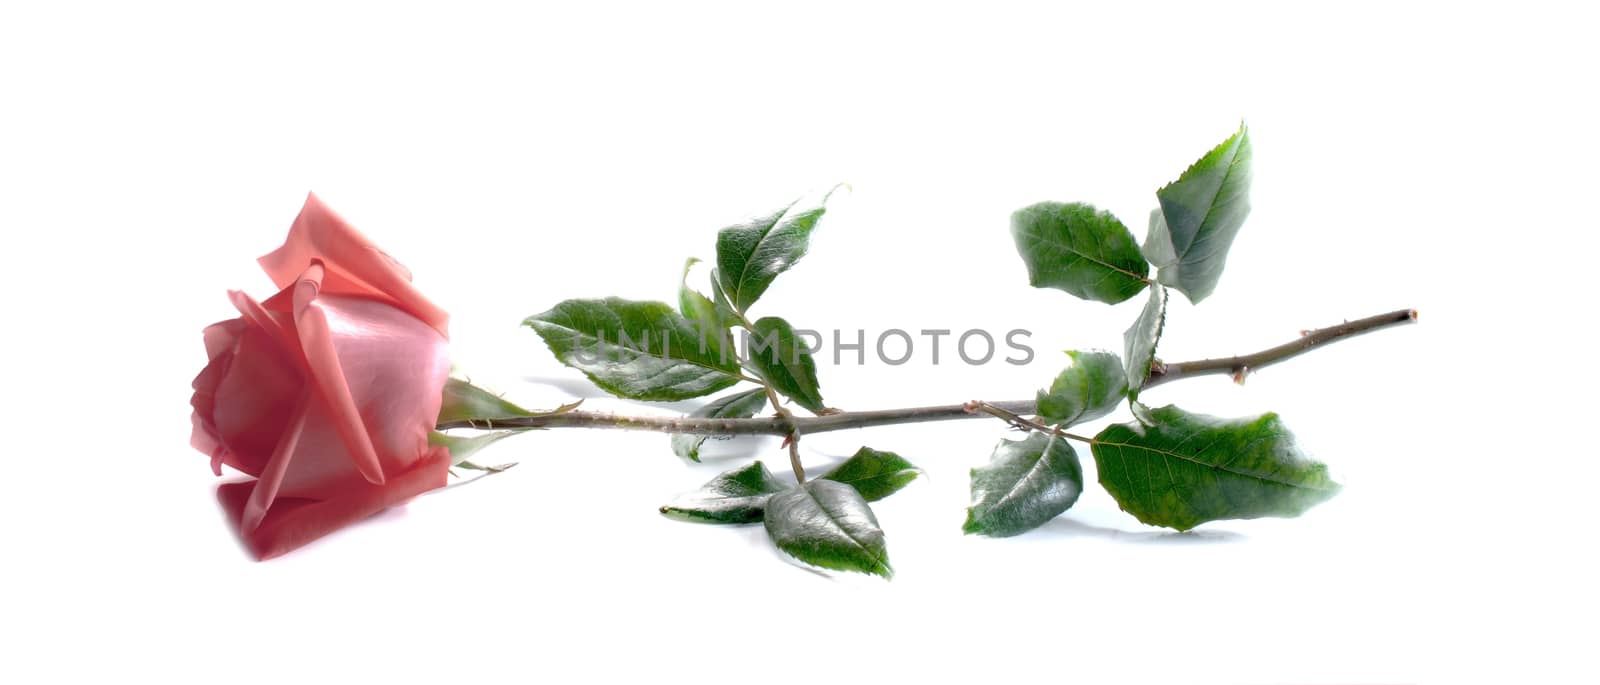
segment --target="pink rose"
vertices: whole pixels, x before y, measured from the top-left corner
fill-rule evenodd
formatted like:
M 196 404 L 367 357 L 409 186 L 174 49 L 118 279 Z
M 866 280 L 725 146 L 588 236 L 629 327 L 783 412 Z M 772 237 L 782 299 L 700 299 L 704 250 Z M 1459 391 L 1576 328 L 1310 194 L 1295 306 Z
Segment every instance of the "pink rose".
M 206 327 L 203 337 L 210 361 L 194 381 L 192 446 L 212 457 L 212 470 L 219 475 L 224 464 L 257 478 L 253 481 L 221 484 L 217 495 L 246 545 L 260 560 L 278 556 L 342 527 L 445 484 L 451 457 L 445 448 L 429 445 L 428 436 L 436 421 L 448 372 L 448 316 L 411 286 L 410 274 L 311 194 L 281 247 L 258 261 L 281 291 L 262 303 L 237 290 L 228 294 L 241 316 Z

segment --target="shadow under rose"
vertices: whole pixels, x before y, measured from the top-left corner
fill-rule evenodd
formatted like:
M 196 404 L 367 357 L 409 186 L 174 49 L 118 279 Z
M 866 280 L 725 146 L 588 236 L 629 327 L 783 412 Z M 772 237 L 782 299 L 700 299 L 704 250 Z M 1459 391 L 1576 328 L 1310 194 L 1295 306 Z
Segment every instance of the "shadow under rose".
M 255 554 L 248 546 L 239 529 L 239 520 L 235 516 L 230 501 L 230 493 L 233 488 L 241 484 L 253 483 L 255 479 L 236 479 L 218 483 L 214 490 L 215 502 L 217 506 L 217 511 L 240 552 L 252 561 L 256 560 Z
M 1069 515 L 1056 518 L 1028 534 L 1075 538 L 1098 538 L 1140 544 L 1179 545 L 1196 544 L 1221 544 L 1241 542 L 1247 539 L 1245 535 L 1233 531 L 1219 530 L 1203 530 L 1177 531 L 1162 529 L 1152 529 L 1145 531 L 1127 531 L 1114 528 L 1092 525 L 1073 519 Z
M 249 495 L 257 483 L 256 479 L 245 478 L 217 483 L 214 495 L 219 514 L 241 553 L 253 561 L 261 561 L 257 549 L 253 549 L 240 530 L 240 514 Z M 402 502 L 356 520 L 350 524 L 316 536 L 311 540 L 284 552 L 314 547 L 340 535 L 348 528 L 357 528 L 378 520 L 403 518 L 406 514 L 406 503 Z M 315 503 L 309 500 L 297 500 L 285 498 L 279 508 L 294 508 Z M 270 557 L 275 557 L 282 553 L 274 553 Z

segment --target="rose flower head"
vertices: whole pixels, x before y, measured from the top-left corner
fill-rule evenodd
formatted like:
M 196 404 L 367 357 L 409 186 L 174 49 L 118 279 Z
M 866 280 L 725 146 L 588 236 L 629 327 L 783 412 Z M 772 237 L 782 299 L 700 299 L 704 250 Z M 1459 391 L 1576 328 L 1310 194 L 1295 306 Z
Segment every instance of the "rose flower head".
M 204 328 L 204 343 L 210 361 L 193 381 L 192 446 L 211 457 L 212 470 L 220 476 L 224 464 L 256 479 L 219 485 L 218 497 L 246 547 L 259 559 L 273 558 L 419 494 L 445 485 L 451 456 L 446 448 L 429 444 L 449 370 L 447 315 L 412 286 L 410 273 L 311 194 L 294 222 L 283 246 L 258 260 L 280 291 L 261 302 L 237 290 L 228 293 L 240 316 Z

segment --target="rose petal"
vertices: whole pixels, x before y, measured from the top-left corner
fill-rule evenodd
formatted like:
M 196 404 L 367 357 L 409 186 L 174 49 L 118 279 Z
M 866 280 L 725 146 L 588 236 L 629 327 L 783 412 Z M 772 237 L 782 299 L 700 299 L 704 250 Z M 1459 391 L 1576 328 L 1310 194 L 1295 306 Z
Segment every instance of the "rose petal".
M 228 294 L 230 301 L 240 313 L 242 319 L 279 341 L 283 350 L 298 349 L 298 343 L 285 317 L 275 314 L 247 294 L 237 290 L 229 290 Z M 284 311 L 292 312 L 291 308 Z
M 312 401 L 311 392 L 303 394 L 272 455 L 261 472 L 259 480 L 244 508 L 240 523 L 241 530 L 247 534 L 255 530 L 275 500 L 280 486 L 295 454 L 306 422 L 308 409 Z
M 214 428 L 207 424 L 199 414 L 191 414 L 191 446 L 210 457 L 212 470 L 215 476 L 222 476 L 221 467 L 224 463 L 227 452 L 226 448 L 217 437 Z
M 313 382 L 329 410 L 355 466 L 370 483 L 383 484 L 385 477 L 383 468 L 347 383 L 326 317 L 320 306 L 315 302 L 325 270 L 320 263 L 313 263 L 300 278 L 294 287 L 295 326 Z
M 275 502 L 266 516 L 254 530 L 240 533 L 242 541 L 259 561 L 282 555 L 349 524 L 361 520 L 422 493 L 444 486 L 450 459 L 448 451 L 442 448 L 431 449 L 413 468 L 392 477 L 384 485 L 356 484 L 338 497 L 320 501 L 303 499 L 281 498 Z M 231 523 L 241 522 L 245 506 L 258 482 L 249 481 L 220 484 L 216 494 Z
M 436 331 L 388 304 L 364 298 L 318 295 L 316 305 L 326 318 L 344 379 L 386 475 L 408 470 L 429 450 L 428 433 L 437 420 L 442 388 L 449 371 L 448 344 Z M 296 457 L 279 491 L 279 496 L 323 499 L 344 490 L 352 480 L 363 480 L 347 450 L 336 415 L 319 405 L 310 413 L 300 441 L 301 456 Z
M 206 329 L 206 343 L 211 360 L 190 384 L 193 390 L 191 398 L 191 446 L 211 458 L 211 464 L 214 474 L 220 476 L 224 455 L 227 451 L 212 420 L 215 406 L 215 391 L 225 377 L 233 358 L 232 347 L 223 347 L 221 332 L 228 332 L 227 345 L 233 345 L 237 339 L 228 328 L 220 328 L 224 324 L 217 324 Z M 235 321 L 222 323 L 239 323 Z
M 232 319 L 219 322 L 205 328 L 202 333 L 209 360 L 216 360 L 218 356 L 231 351 L 236 344 L 238 338 L 247 323 L 239 319 Z
M 322 293 L 361 296 L 382 299 L 413 315 L 444 335 L 448 335 L 448 315 L 425 297 L 410 283 L 410 274 L 393 259 L 373 245 L 367 238 L 324 205 L 313 193 L 309 195 L 283 246 L 257 260 L 279 288 L 288 288 L 314 259 L 323 261 L 330 274 L 322 282 Z
M 249 326 L 240 334 L 234 354 L 214 391 L 209 397 L 198 390 L 191 402 L 215 431 L 216 438 L 229 449 L 224 463 L 251 475 L 259 475 L 279 441 L 305 385 L 304 374 L 298 363 L 288 359 L 277 341 L 257 327 Z M 298 356 L 298 349 L 289 351 Z
M 341 434 L 341 430 L 319 394 L 313 392 L 313 401 L 297 449 L 297 453 L 279 488 L 279 498 L 301 498 L 319 500 L 336 496 L 356 484 L 364 484 L 368 482 L 364 475 L 357 469 Z M 406 469 L 388 466 L 390 461 L 385 459 L 385 474 L 398 473 Z M 406 464 L 407 469 L 423 453 L 419 450 L 411 455 Z
M 210 426 L 215 393 L 230 369 L 244 324 L 236 319 L 209 326 L 204 332 L 205 341 L 210 361 L 192 381 L 191 386 L 194 392 L 190 400 L 196 416 Z
M 317 301 L 327 319 L 347 385 L 366 425 L 384 428 L 368 432 L 387 472 L 407 468 L 427 449 L 428 434 L 438 419 L 444 384 L 449 374 L 448 342 L 439 333 L 402 311 L 380 302 L 355 297 L 321 296 Z

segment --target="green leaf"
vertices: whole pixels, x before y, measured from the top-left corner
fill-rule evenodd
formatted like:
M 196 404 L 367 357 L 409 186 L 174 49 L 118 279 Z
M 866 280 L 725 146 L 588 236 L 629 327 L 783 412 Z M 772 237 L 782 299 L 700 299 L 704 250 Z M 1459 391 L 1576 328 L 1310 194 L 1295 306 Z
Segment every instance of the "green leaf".
M 720 269 L 712 268 L 710 277 L 714 303 L 719 318 L 725 317 L 731 321 L 737 322 L 741 320 L 741 315 L 736 312 L 721 284 Z
M 1214 291 L 1224 268 L 1228 251 L 1250 210 L 1249 189 L 1251 178 L 1252 150 L 1246 127 L 1242 124 L 1237 132 L 1194 163 L 1177 180 L 1156 192 L 1161 208 L 1152 214 L 1143 253 L 1158 269 L 1158 281 L 1182 292 L 1194 303 L 1198 303 Z
M 722 229 L 718 235 L 717 248 L 718 280 L 736 311 L 743 312 L 765 292 L 776 277 L 799 261 L 807 252 L 811 233 L 825 212 L 825 204 L 837 186 L 819 198 L 804 197 L 779 211 L 744 223 Z
M 1136 405 L 1137 421 L 1109 426 L 1095 438 L 1092 447 L 1101 483 L 1124 509 L 1146 524 L 1186 530 L 1212 520 L 1296 516 L 1335 495 L 1341 487 L 1330 478 L 1326 466 L 1304 454 L 1274 412 L 1251 418 L 1227 419 L 1186 412 L 1173 406 L 1150 410 Z
M 749 465 L 720 474 L 697 490 L 681 495 L 659 510 L 664 515 L 686 521 L 710 523 L 754 523 L 762 520 L 768 500 L 773 494 L 784 491 L 787 486 L 772 475 L 759 460 Z
M 1066 351 L 1073 364 L 1060 373 L 1048 389 L 1037 392 L 1037 413 L 1049 424 L 1065 427 L 1096 419 L 1111 413 L 1126 394 L 1128 383 L 1128 375 L 1121 360 L 1116 354 L 1102 351 Z
M 789 323 L 779 317 L 766 317 L 754 322 L 749 345 L 749 361 L 754 370 L 774 388 L 813 413 L 821 413 L 825 408 L 820 392 L 815 363 L 811 353 L 798 339 Z
M 752 418 L 766 402 L 766 395 L 763 387 L 724 396 L 709 403 L 689 415 L 694 418 Z M 695 434 L 674 434 L 671 439 L 673 452 L 678 456 L 699 462 L 699 449 L 710 436 Z
M 698 397 L 732 386 L 741 379 L 736 358 L 715 336 L 701 336 L 695 325 L 663 303 L 610 298 L 566 300 L 550 310 L 530 317 L 523 322 L 537 331 L 560 361 L 585 373 L 596 385 L 613 394 L 628 399 L 674 401 Z
M 1115 304 L 1130 298 L 1144 288 L 1147 281 L 1148 267 L 1131 232 L 1111 214 L 1082 203 L 1041 202 L 1016 211 L 1011 218 L 1011 231 L 1018 250 L 1027 266 L 1030 285 L 1060 289 L 1080 298 Z
M 452 466 L 458 466 L 466 462 L 473 454 L 506 437 L 522 431 L 515 430 L 485 432 L 469 436 L 454 435 L 437 431 L 430 431 L 428 441 L 430 445 L 446 447 L 450 452 Z
M 1160 285 L 1155 283 L 1152 287 L 1146 304 L 1132 326 L 1124 333 L 1127 393 L 1129 399 L 1136 399 L 1145 382 L 1149 377 L 1157 346 L 1163 331 L 1167 299 L 1167 291 Z
M 699 326 L 705 331 L 725 332 L 737 322 L 731 315 L 731 310 L 719 308 L 713 300 L 688 285 L 687 278 L 693 265 L 699 262 L 698 258 L 691 257 L 685 263 L 679 289 L 679 310 L 685 317 Z
M 995 448 L 989 465 L 971 470 L 973 501 L 963 528 L 965 533 L 999 537 L 1013 536 L 1040 526 L 1064 512 L 1074 504 L 1082 492 L 1083 476 L 1077 455 L 1066 439 L 1052 434 L 1034 433 L 1020 441 L 1002 440 Z
M 449 378 L 444 387 L 438 422 L 442 423 L 452 421 L 530 416 L 537 413 L 525 409 L 498 396 L 461 379 Z
M 797 488 L 773 496 L 766 502 L 765 525 L 769 535 L 779 549 L 802 562 L 822 568 L 873 574 L 888 578 L 894 573 L 888 562 L 884 535 L 867 502 L 854 487 L 831 480 L 813 480 Z
M 861 447 L 853 456 L 818 478 L 847 484 L 854 487 L 867 502 L 879 501 L 900 490 L 921 474 L 922 470 L 895 453 Z

